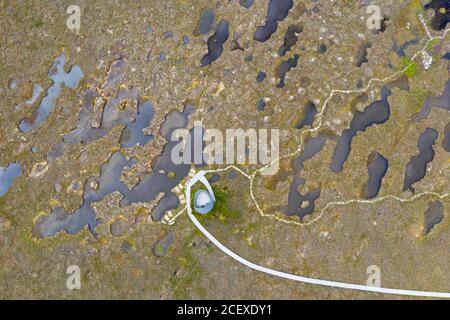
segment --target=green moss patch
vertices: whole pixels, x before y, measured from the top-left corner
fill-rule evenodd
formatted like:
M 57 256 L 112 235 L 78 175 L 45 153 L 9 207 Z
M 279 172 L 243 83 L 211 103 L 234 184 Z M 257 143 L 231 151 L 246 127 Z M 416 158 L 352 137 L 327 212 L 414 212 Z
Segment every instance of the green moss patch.
M 403 72 L 406 76 L 410 78 L 414 77 L 417 73 L 418 71 L 418 67 L 416 63 L 409 58 L 405 57 L 403 59 L 402 57 L 401 64 L 403 70 L 404 68 L 404 72 Z
M 228 190 L 224 188 L 213 187 L 213 189 L 216 200 L 214 207 L 210 213 L 203 215 L 197 214 L 193 208 L 193 212 L 197 215 L 198 220 L 203 221 L 212 219 L 224 222 L 228 220 L 234 220 L 240 217 L 240 213 L 237 211 L 232 209 L 230 205 L 228 200 L 230 196 Z M 202 188 L 198 186 L 195 188 L 194 186 L 191 190 L 191 200 L 190 202 L 192 209 L 196 192 Z

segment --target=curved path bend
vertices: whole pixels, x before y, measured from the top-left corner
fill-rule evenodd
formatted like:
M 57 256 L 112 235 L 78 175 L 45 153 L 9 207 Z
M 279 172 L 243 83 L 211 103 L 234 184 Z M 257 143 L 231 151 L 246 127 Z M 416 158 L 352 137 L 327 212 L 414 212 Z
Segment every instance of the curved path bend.
M 223 252 L 238 262 L 252 269 L 274 276 L 291 280 L 305 283 L 330 287 L 355 290 L 378 293 L 421 297 L 444 298 L 450 298 L 450 293 L 444 292 L 420 291 L 390 288 L 376 287 L 328 280 L 306 277 L 292 274 L 265 267 L 254 263 L 240 256 L 228 248 L 215 238 L 198 220 L 192 212 L 192 209 L 190 203 L 190 192 L 191 188 L 195 183 L 200 182 L 206 186 L 209 191 L 211 187 L 205 177 L 206 171 L 200 171 L 187 183 L 185 191 L 186 199 L 186 209 L 190 219 L 203 235 L 209 239 L 213 243 Z

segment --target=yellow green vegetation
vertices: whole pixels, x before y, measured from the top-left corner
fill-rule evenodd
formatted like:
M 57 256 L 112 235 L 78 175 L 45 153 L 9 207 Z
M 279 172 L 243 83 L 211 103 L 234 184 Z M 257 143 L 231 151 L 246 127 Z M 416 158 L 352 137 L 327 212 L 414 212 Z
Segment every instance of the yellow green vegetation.
M 427 43 L 427 50 L 431 51 L 432 50 L 433 50 L 435 45 L 439 44 L 439 40 L 440 39 L 436 38 L 431 40 Z
M 205 298 L 206 294 L 205 289 L 199 286 L 198 279 L 202 276 L 203 270 L 198 259 L 192 255 L 191 250 L 191 245 L 192 239 L 196 233 L 194 232 L 188 237 L 183 245 L 182 251 L 182 256 L 179 258 L 180 268 L 178 272 L 182 272 L 180 276 L 175 275 L 170 278 L 171 285 L 173 298 L 178 299 L 187 299 L 192 298 L 191 293 L 186 290 L 186 288 L 190 288 L 194 289 L 198 297 L 196 298 Z
M 408 8 L 412 10 L 417 12 L 423 9 L 422 4 L 420 0 L 413 0 L 413 2 L 412 0 L 408 6 Z
M 411 91 L 411 95 L 409 96 L 409 100 L 412 105 L 414 106 L 415 112 L 419 112 L 422 108 L 424 104 L 426 99 L 429 95 L 429 91 L 420 88 L 416 88 Z
M 159 255 L 163 255 L 165 250 L 163 245 L 160 243 L 158 243 L 154 248 L 154 250 L 155 254 L 159 256 Z
M 407 77 L 411 78 L 415 76 L 417 74 L 418 68 L 417 64 L 409 58 L 405 57 L 403 59 L 402 57 L 401 63 L 402 69 L 404 70 L 403 72 Z
M 238 211 L 231 209 L 228 200 L 229 195 L 227 193 L 227 189 L 223 188 L 213 188 L 214 193 L 216 200 L 214 207 L 211 212 L 205 215 L 198 215 L 198 219 L 201 221 L 212 219 L 217 220 L 224 222 L 228 220 L 232 220 L 236 219 L 241 216 Z M 195 194 L 201 188 L 194 189 L 194 187 L 191 191 L 191 206 L 193 207 L 194 200 Z
M 170 172 L 169 170 L 168 177 L 170 179 L 174 179 L 176 176 L 175 172 L 171 170 Z

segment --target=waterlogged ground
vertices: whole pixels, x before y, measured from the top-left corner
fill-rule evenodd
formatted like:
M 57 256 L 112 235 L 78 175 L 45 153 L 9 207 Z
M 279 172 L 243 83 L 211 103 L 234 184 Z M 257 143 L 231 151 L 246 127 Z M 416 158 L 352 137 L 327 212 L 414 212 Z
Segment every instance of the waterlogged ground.
M 285 280 L 252 271 L 225 255 L 199 233 L 182 210 L 186 202 L 182 188 L 193 171 L 200 168 L 219 169 L 225 166 L 175 165 L 170 155 L 178 143 L 169 141 L 175 129 L 189 129 L 192 138 L 203 133 L 196 121 L 205 129 L 280 129 L 280 168 L 275 176 L 254 176 L 252 200 L 249 180 L 235 169 L 208 175 L 218 199 L 212 213 L 199 221 L 225 245 L 248 260 L 270 268 L 304 276 L 366 285 L 368 266 L 380 267 L 382 287 L 450 292 L 449 256 L 450 161 L 450 117 L 449 34 L 445 32 L 449 16 L 449 1 L 331 1 L 313 0 L 209 1 L 152 1 L 120 2 L 89 1 L 82 4 L 80 30 L 66 28 L 68 1 L 0 1 L 1 48 L 0 77 L 0 298 L 291 298 L 393 298 L 383 295 L 320 287 Z M 378 4 L 382 14 L 381 31 L 367 29 L 367 5 Z M 66 269 L 75 264 L 81 271 L 81 289 L 68 290 Z M 239 168 L 250 175 L 261 166 L 239 164 Z

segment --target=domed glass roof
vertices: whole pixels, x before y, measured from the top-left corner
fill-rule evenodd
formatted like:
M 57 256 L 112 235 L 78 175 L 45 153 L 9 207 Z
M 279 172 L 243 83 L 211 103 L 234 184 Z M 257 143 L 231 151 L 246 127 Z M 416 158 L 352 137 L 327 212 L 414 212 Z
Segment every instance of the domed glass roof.
M 199 190 L 196 194 L 194 200 L 194 207 L 195 211 L 201 214 L 206 214 L 210 212 L 212 210 L 214 206 L 214 202 L 211 196 L 207 191 L 203 190 Z

